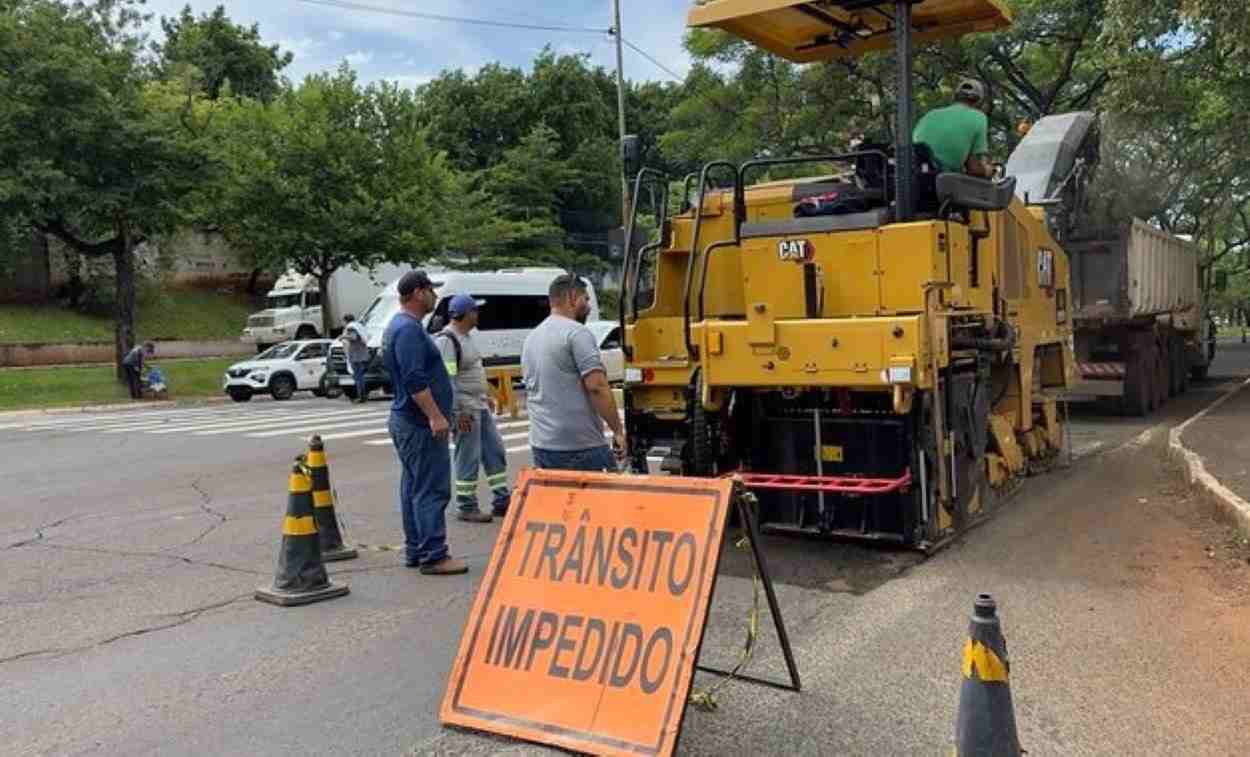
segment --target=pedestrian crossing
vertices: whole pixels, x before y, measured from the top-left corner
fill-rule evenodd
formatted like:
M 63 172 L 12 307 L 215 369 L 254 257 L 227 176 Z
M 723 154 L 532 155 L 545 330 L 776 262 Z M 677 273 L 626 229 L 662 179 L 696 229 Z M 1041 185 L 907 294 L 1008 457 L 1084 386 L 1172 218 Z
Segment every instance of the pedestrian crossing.
M 321 399 L 280 402 L 259 402 L 186 408 L 173 408 L 16 417 L 0 424 L 0 434 L 23 434 L 98 435 L 106 438 L 140 434 L 174 441 L 185 439 L 249 439 L 258 442 L 293 437 L 305 440 L 313 434 L 319 434 L 325 442 L 353 442 L 372 447 L 392 446 L 387 425 L 390 403 L 381 401 L 358 405 Z M 495 420 L 508 454 L 528 451 L 529 420 L 523 410 L 519 417 L 500 416 Z

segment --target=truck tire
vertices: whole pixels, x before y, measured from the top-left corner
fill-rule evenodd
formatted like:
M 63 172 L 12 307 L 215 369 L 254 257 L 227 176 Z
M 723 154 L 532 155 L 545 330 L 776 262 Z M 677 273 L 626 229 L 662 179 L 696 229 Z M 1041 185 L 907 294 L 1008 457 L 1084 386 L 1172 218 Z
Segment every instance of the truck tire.
M 1168 363 L 1168 397 L 1175 397 L 1181 394 L 1181 377 L 1183 373 L 1181 366 L 1184 359 L 1182 346 L 1177 338 L 1169 337 L 1167 341 L 1168 347 L 1167 357 Z
M 1168 398 L 1168 389 L 1170 377 L 1169 364 L 1165 350 L 1156 341 L 1153 351 L 1153 361 L 1154 369 L 1152 386 L 1153 396 L 1151 411 L 1159 409 L 1165 404 Z
M 1127 363 L 1124 387 L 1124 394 L 1121 401 L 1124 414 L 1135 417 L 1141 417 L 1147 415 L 1151 410 L 1153 391 L 1151 387 L 1153 372 L 1149 367 L 1153 364 L 1147 360 L 1148 355 L 1137 354 Z
M 688 443 L 690 447 L 688 459 L 690 465 L 689 476 L 710 477 L 715 475 L 718 443 L 717 419 L 710 416 L 704 407 L 701 399 L 702 393 L 701 375 L 697 373 L 693 386 L 693 398 L 691 404 L 691 433 Z
M 1192 366 L 1189 370 L 1190 377 L 1195 381 L 1204 381 L 1208 378 L 1209 370 L 1209 365 L 1201 365 L 1199 366 Z
M 295 335 L 295 340 L 305 340 L 314 339 L 318 336 L 317 332 L 313 327 L 306 325 L 299 327 Z
M 291 399 L 297 387 L 294 378 L 286 374 L 280 374 L 270 379 L 270 392 L 275 400 L 283 401 Z

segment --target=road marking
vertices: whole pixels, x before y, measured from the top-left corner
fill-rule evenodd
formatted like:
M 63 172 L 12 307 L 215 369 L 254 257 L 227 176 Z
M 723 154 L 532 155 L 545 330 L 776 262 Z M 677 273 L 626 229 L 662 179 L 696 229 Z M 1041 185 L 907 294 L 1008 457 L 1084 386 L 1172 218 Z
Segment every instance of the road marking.
M 378 422 L 378 418 L 367 418 L 365 419 L 349 419 L 335 420 L 293 428 L 281 428 L 273 430 L 246 433 L 244 435 L 250 438 L 267 438 L 287 434 L 298 434 L 310 432 L 316 432 L 323 429 L 332 429 L 374 424 Z M 330 437 L 324 434 L 320 434 L 323 441 Z M 219 432 L 200 432 L 201 435 Z
M 355 418 L 365 422 L 377 422 L 378 417 L 362 418 L 360 412 L 350 410 L 336 413 L 318 413 L 295 418 L 271 420 L 267 422 L 258 423 L 254 421 L 242 422 L 195 429 L 181 429 L 196 436 L 205 436 L 247 432 L 257 428 L 276 429 L 279 425 L 289 432 L 292 432 L 301 426 L 314 422 L 320 423 L 323 428 L 331 423 L 348 420 Z
M 343 439 L 348 439 L 389 433 L 388 427 L 380 427 L 378 428 L 320 435 L 323 441 L 329 441 Z
M 200 416 L 193 418 L 176 418 L 143 420 L 136 422 L 121 423 L 117 422 L 98 423 L 86 425 L 77 430 L 88 430 L 100 432 L 106 432 L 118 430 L 141 430 L 161 428 L 237 420 L 240 416 L 237 412 L 224 412 L 219 414 Z M 256 418 L 265 418 L 282 417 L 288 414 L 277 410 L 266 410 L 249 412 L 249 417 Z
M 217 407 L 178 411 L 139 410 L 131 411 L 118 411 L 106 414 L 77 415 L 65 418 L 34 420 L 13 425 L 39 430 L 67 427 L 76 429 L 86 425 L 104 424 L 143 423 L 169 418 L 194 417 L 202 417 L 218 414 L 225 414 L 231 408 Z
M 217 419 L 193 423 L 176 423 L 148 431 L 148 433 L 177 433 L 196 432 L 215 429 L 223 429 L 227 431 L 246 430 L 254 426 L 261 426 L 273 422 L 284 422 L 290 424 L 304 424 L 318 418 L 332 418 L 346 416 L 362 416 L 358 410 L 343 410 L 329 413 L 321 411 L 298 413 L 282 413 L 267 415 L 260 418 L 246 418 L 238 417 L 227 419 Z

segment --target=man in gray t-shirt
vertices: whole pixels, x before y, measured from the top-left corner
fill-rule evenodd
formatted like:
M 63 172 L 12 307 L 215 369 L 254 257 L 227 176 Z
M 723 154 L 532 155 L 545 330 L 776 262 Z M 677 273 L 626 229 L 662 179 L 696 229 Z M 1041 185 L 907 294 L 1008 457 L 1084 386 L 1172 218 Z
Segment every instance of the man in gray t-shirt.
M 618 467 L 616 456 L 604 440 L 604 422 L 611 428 L 616 455 L 623 455 L 626 447 L 625 433 L 595 338 L 583 324 L 590 310 L 587 286 L 584 280 L 572 275 L 561 275 L 549 287 L 551 314 L 526 339 L 522 352 L 522 366 L 530 424 L 529 438 L 535 466 L 539 468 L 597 471 L 616 471 Z

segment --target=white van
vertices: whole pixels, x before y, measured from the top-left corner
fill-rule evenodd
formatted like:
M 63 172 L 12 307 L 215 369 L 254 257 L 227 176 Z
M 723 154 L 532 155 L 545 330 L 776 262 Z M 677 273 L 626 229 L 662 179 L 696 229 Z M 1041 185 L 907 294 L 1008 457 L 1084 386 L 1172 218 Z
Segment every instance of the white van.
M 447 325 L 449 300 L 456 294 L 469 294 L 484 302 L 479 311 L 479 325 L 474 333 L 486 366 L 518 365 L 523 344 L 530 331 L 549 315 L 548 290 L 552 280 L 567 272 L 558 268 L 532 268 L 502 269 L 492 272 L 463 272 L 425 268 L 431 279 L 442 284 L 436 291 L 438 300 L 432 313 L 423 322 L 431 334 L 441 331 Z M 397 279 L 387 285 L 360 319 L 367 333 L 371 359 L 365 382 L 370 390 L 381 388 L 390 393 L 390 380 L 382 366 L 381 341 L 385 328 L 399 310 Z M 342 342 L 336 342 L 331 351 L 328 380 L 339 385 L 350 399 L 355 397 L 355 386 Z M 591 305 L 590 322 L 599 320 L 599 308 L 593 285 L 588 282 Z

